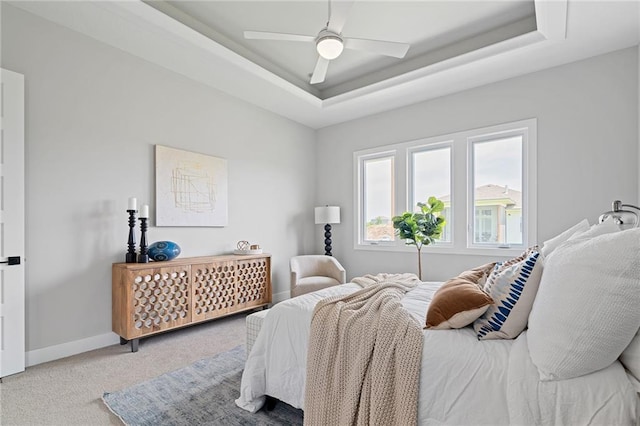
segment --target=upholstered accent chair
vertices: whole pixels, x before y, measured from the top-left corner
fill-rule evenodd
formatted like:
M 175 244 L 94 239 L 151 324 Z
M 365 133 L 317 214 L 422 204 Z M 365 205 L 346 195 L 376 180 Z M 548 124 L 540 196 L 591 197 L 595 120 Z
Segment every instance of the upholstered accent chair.
M 291 298 L 314 291 L 336 285 L 346 283 L 346 271 L 342 266 L 334 257 L 325 255 L 302 255 L 293 257 L 290 259 L 291 281 Z

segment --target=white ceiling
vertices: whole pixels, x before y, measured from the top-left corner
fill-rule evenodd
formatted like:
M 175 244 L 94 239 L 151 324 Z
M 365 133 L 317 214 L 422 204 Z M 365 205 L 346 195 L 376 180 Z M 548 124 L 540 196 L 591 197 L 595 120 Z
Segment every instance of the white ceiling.
M 403 60 L 348 50 L 330 64 L 326 81 L 318 86 L 307 84 L 317 57 L 313 43 L 244 40 L 242 30 L 268 31 L 314 35 L 327 23 L 327 2 L 310 0 L 199 1 L 143 2 L 137 1 L 9 2 L 14 5 L 242 99 L 313 128 L 318 128 L 453 93 L 469 88 L 639 44 L 640 7 L 638 1 L 539 0 L 401 1 L 356 0 L 343 30 L 343 36 L 406 42 L 411 44 L 407 57 Z
M 449 56 L 481 47 L 536 30 L 533 0 L 523 1 L 393 1 L 376 1 L 356 2 L 349 13 L 342 35 L 346 37 L 365 38 L 410 43 L 410 49 L 404 60 L 358 51 L 345 49 L 342 56 L 331 62 L 326 82 L 312 87 L 308 82 L 317 59 L 314 43 L 264 40 L 244 40 L 243 30 L 253 30 L 315 36 L 326 24 L 328 17 L 328 1 L 308 1 L 153 1 L 148 4 L 192 27 L 237 53 L 245 56 L 288 81 L 320 97 L 325 98 L 414 70 Z

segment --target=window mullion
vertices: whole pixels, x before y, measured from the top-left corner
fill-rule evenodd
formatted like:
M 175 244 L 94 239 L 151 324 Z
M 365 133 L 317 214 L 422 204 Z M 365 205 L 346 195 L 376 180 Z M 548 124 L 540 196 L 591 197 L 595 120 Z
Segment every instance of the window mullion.
M 391 217 L 413 209 L 416 203 L 429 196 L 444 197 L 440 192 L 449 192 L 448 223 L 454 222 L 446 234 L 450 242 L 436 244 L 427 248 L 436 252 L 450 253 L 486 254 L 490 253 L 511 254 L 536 239 L 536 119 L 516 122 L 364 150 L 354 153 L 354 227 L 354 247 L 376 250 L 407 250 L 403 241 L 391 241 L 390 230 L 383 226 L 387 215 Z M 449 160 L 449 189 L 444 190 L 444 152 L 448 150 Z M 384 178 L 368 180 L 365 171 L 368 166 L 378 171 L 384 170 Z M 378 198 L 379 204 L 366 199 L 367 195 Z M 521 151 L 515 150 L 516 143 L 520 143 Z M 511 244 L 510 251 L 500 247 Z M 516 226 L 519 222 L 523 223 L 522 229 Z M 475 200 L 476 188 L 480 197 Z M 479 216 L 475 219 L 476 208 Z

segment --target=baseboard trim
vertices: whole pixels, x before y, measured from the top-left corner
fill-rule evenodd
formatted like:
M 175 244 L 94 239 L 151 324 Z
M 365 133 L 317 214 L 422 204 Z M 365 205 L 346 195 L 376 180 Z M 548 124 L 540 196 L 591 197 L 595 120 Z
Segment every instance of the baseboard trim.
M 112 332 L 83 339 L 29 351 L 26 354 L 26 366 L 28 367 L 82 353 L 119 343 L 119 336 Z M 289 299 L 290 295 L 289 291 L 272 294 L 272 303 L 277 303 Z
M 119 343 L 119 336 L 114 333 L 108 333 L 70 342 L 64 343 L 26 352 L 26 366 L 28 367 L 74 355 Z

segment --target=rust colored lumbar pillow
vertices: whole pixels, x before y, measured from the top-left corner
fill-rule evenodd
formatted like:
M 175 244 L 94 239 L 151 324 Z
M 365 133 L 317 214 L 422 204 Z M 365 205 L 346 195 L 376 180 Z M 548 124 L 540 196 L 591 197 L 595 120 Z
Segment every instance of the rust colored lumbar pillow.
M 482 288 L 487 277 L 494 268 L 495 263 L 490 263 L 464 272 L 448 281 L 437 290 L 429 306 L 426 319 L 426 329 L 446 329 L 461 328 L 470 324 L 482 315 L 495 302 Z

